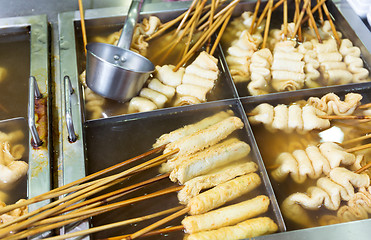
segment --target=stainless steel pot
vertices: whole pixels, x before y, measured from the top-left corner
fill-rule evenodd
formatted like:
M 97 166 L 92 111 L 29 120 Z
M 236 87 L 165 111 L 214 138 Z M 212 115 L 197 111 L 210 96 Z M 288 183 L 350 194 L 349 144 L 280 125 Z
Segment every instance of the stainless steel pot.
M 119 101 L 124 102 L 136 96 L 148 78 L 151 72 L 153 72 L 155 68 L 153 64 L 147 59 L 139 54 L 129 50 L 131 44 L 133 32 L 137 21 L 143 0 L 133 0 L 129 10 L 128 16 L 123 29 L 119 40 L 117 46 L 101 43 L 91 43 L 86 46 L 87 52 L 86 81 L 88 86 L 96 93 L 104 97 Z

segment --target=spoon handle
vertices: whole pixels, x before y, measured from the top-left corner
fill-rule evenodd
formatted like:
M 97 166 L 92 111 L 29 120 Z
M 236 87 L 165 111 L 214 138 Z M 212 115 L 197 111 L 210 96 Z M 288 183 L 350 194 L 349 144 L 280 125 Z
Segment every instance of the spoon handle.
M 117 44 L 117 46 L 122 48 L 125 49 L 129 49 L 131 45 L 134 29 L 139 17 L 141 8 L 144 0 L 132 0 L 128 14 L 119 40 Z

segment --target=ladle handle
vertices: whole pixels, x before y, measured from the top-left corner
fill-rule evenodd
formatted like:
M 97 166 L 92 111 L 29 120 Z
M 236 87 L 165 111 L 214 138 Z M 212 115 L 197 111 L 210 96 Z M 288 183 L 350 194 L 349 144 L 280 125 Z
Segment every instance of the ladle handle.
M 29 91 L 28 112 L 28 123 L 33 142 L 32 145 L 36 147 L 41 146 L 43 142 L 42 142 L 37 131 L 35 119 L 35 98 L 38 99 L 42 98 L 42 95 L 38 87 L 37 82 L 34 76 L 30 76 L 29 81 Z
M 68 134 L 68 140 L 71 142 L 76 142 L 77 140 L 77 136 L 75 132 L 72 115 L 71 98 L 71 96 L 74 92 L 69 76 L 65 76 L 64 79 L 64 87 L 65 93 L 64 91 L 65 97 L 65 116 Z
M 125 49 L 129 49 L 131 45 L 133 35 L 135 27 L 139 17 L 142 4 L 144 0 L 132 0 L 132 1 L 126 20 L 119 40 L 117 44 L 118 47 Z

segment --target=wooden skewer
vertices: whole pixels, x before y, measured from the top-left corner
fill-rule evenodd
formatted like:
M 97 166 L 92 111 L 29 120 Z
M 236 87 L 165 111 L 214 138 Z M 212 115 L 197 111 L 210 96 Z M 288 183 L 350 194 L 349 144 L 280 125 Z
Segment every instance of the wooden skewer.
M 111 179 L 112 179 L 116 178 L 117 174 L 112 176 L 111 176 L 95 181 L 95 182 L 93 186 L 89 185 L 87 188 L 90 189 L 94 189 L 94 185 L 107 181 L 108 181 L 108 184 L 101 186 L 95 190 L 90 192 L 86 193 L 86 188 L 87 187 L 83 188 L 85 190 L 78 191 L 73 194 L 60 199 L 56 201 L 50 203 L 32 212 L 30 212 L 19 217 L 7 223 L 0 225 L 0 228 L 4 228 L 31 217 L 44 211 L 52 208 L 64 202 L 69 201 L 71 204 L 76 202 L 84 198 L 97 192 L 101 191 L 125 180 L 125 177 L 121 178 L 119 178 L 111 182 L 110 183 Z M 147 165 L 142 168 L 140 168 L 133 172 L 131 173 L 135 173 L 140 170 L 144 170 L 155 165 L 157 163 L 155 160 L 153 163 Z M 159 159 L 160 157 L 159 163 L 161 159 L 163 155 L 156 158 L 154 159 Z M 67 202 L 66 204 L 66 208 L 68 206 Z M 59 211 L 54 212 L 58 214 Z
M 121 194 L 126 194 L 130 191 L 139 189 L 147 185 L 161 180 L 166 178 L 170 175 L 168 172 L 167 174 L 163 174 L 145 181 L 123 188 L 117 190 L 97 197 L 72 205 L 72 206 L 65 209 L 58 213 L 59 214 L 60 214 L 71 211 L 90 204 L 102 201 L 103 202 L 108 202 L 118 198 L 122 196 Z
M 221 10 L 216 14 L 215 15 L 213 18 L 213 20 L 215 20 L 222 16 L 227 12 L 229 12 L 227 11 L 231 9 L 230 8 L 234 7 L 236 2 L 239 2 L 239 0 L 235 0 L 233 1 Z M 204 29 L 208 26 L 209 26 L 209 22 L 208 21 L 206 22 L 197 29 L 200 31 Z
M 361 168 L 355 171 L 355 173 L 358 173 L 359 174 L 371 167 L 371 162 L 370 162 Z
M 185 55 L 173 70 L 173 71 L 177 71 L 185 62 L 189 60 L 189 58 L 193 55 L 195 51 L 201 47 L 207 40 L 209 38 L 210 38 L 215 31 L 227 17 L 228 15 L 229 14 L 225 14 L 224 16 L 216 20 L 213 24 L 212 28 L 210 28 L 206 31 L 203 34 L 200 38 L 193 46 L 189 52 Z M 235 0 L 230 3 L 231 4 L 237 4 L 239 0 Z M 232 13 L 233 9 L 229 9 L 229 12 Z
M 341 42 L 338 35 L 334 24 L 332 20 L 327 7 L 326 4 L 323 4 L 322 6 L 324 10 L 326 16 L 330 24 L 334 37 L 336 40 L 339 46 L 340 46 Z
M 309 3 L 311 1 L 309 0 L 305 0 L 304 5 L 296 22 L 295 28 L 293 33 L 291 37 L 291 38 L 295 38 L 296 33 L 297 33 L 299 28 L 301 24 L 302 19 Z
M 213 46 L 210 52 L 210 55 L 213 55 L 215 50 L 218 45 L 225 30 L 227 26 L 232 15 L 232 10 L 229 15 L 225 20 L 220 30 L 216 40 L 215 41 Z M 231 8 L 234 9 L 234 8 L 235 7 Z
M 183 18 L 181 22 L 177 28 L 174 34 L 176 36 L 179 32 L 183 26 L 183 25 L 187 19 L 191 12 L 195 6 L 199 1 L 200 0 L 193 0 L 190 7 L 189 8 L 186 12 L 186 13 Z
M 205 7 L 205 10 L 207 13 L 202 16 L 198 24 L 198 26 L 202 23 L 203 28 L 206 28 L 209 22 L 209 17 L 211 13 L 212 12 L 208 11 L 207 10 L 207 9 L 211 9 L 211 5 L 210 4 Z M 213 18 L 213 22 L 215 20 L 226 11 L 225 10 L 223 7 L 223 9 L 216 14 L 216 15 L 214 14 Z M 225 0 L 219 1 L 217 0 L 215 9 L 216 9 L 222 4 L 227 1 Z M 198 30 L 201 30 L 199 26 Z
M 69 206 L 70 205 L 75 203 L 80 200 L 81 196 L 85 196 L 86 197 L 91 195 L 95 193 L 95 189 L 105 185 L 113 181 L 126 176 L 142 168 L 152 164 L 161 160 L 170 155 L 166 154 L 160 156 L 133 167 L 118 174 L 112 176 L 100 182 L 89 187 L 79 191 L 64 198 L 72 200 L 70 200 L 53 208 L 40 213 L 41 211 L 39 209 L 32 212 L 38 212 L 39 214 L 17 224 L 13 224 L 4 228 L 0 229 L 0 238 L 7 236 L 11 232 L 17 231 L 26 227 L 33 223 L 41 220 Z M 24 216 L 21 216 L 10 223 L 15 222 Z M 180 150 L 177 149 L 177 151 L 172 151 L 170 156 Z
M 84 211 L 74 212 L 56 217 L 52 217 L 53 221 L 49 221 L 49 224 L 41 227 L 43 232 L 51 230 L 59 227 L 64 226 L 64 221 L 73 222 L 80 221 L 93 216 L 117 209 L 130 204 L 148 199 L 170 193 L 178 191 L 184 187 L 182 186 L 175 186 L 177 187 L 172 187 L 149 194 L 142 196 L 107 205 L 87 210 Z M 12 240 L 20 239 L 34 235 L 40 233 L 37 229 L 41 229 L 39 228 L 34 229 L 33 228 L 10 236 Z
M 0 105 L 0 109 L 7 113 L 9 113 L 9 112 L 1 103 Z
M 371 147 L 371 143 L 367 144 L 359 146 L 352 148 L 346 150 L 346 152 L 350 153 L 366 149 Z
M 302 0 L 295 0 L 295 8 L 294 23 L 296 24 L 299 17 L 300 7 L 300 1 Z M 299 25 L 298 36 L 298 40 L 301 41 L 302 41 L 302 35 L 301 28 Z
M 188 51 L 192 40 L 193 34 L 196 29 L 196 27 L 198 23 L 199 19 L 201 15 L 201 12 L 197 13 L 199 14 L 195 13 L 197 14 L 196 18 L 192 23 L 191 29 L 189 34 L 188 35 L 188 40 L 185 46 L 184 53 L 183 51 L 183 56 L 182 56 L 183 58 Z M 201 9 L 205 3 L 206 2 L 201 2 L 203 3 L 199 3 L 201 4 Z
M 264 35 L 263 39 L 262 48 L 264 49 L 266 47 L 266 43 L 268 36 L 269 29 L 271 18 L 273 2 L 273 0 L 269 0 L 268 5 L 269 5 L 267 17 L 267 21 L 266 22 Z
M 277 9 L 281 4 L 282 6 L 282 3 L 285 3 L 283 2 L 287 0 L 281 0 L 277 2 L 272 8 L 272 12 Z
M 191 208 L 187 207 L 161 220 L 134 233 L 125 238 L 126 239 L 133 239 L 137 238 L 142 235 L 164 224 L 170 221 L 187 213 L 190 209 Z
M 255 9 L 253 16 L 252 22 L 249 30 L 249 32 L 251 35 L 254 28 L 254 26 L 256 19 L 259 9 L 261 2 L 261 0 L 258 0 L 256 4 Z
M 177 226 L 169 227 L 151 231 L 144 234 L 141 237 L 157 235 L 167 233 L 184 230 L 184 229 L 183 225 L 179 225 Z M 131 235 L 129 234 L 130 235 L 126 235 L 113 237 L 101 239 L 99 240 L 119 240 L 127 238 Z
M 205 4 L 207 0 L 203 0 L 202 3 L 201 3 L 196 7 L 195 12 L 192 17 L 188 22 L 184 28 L 182 32 L 178 37 L 175 42 L 172 43 L 170 48 L 167 51 L 162 57 L 159 62 L 162 63 L 168 56 L 183 38 L 188 32 L 188 31 L 192 25 L 192 23 L 196 21 L 197 17 L 202 12 L 204 4 Z M 174 72 L 177 70 L 173 70 Z M 175 34 L 174 36 L 176 36 Z
M 288 28 L 288 13 L 287 0 L 285 0 L 284 3 L 284 40 L 288 39 L 287 38 Z
M 365 140 L 371 138 L 371 134 L 367 134 L 367 135 L 356 138 L 342 142 L 341 145 L 345 145 L 354 143 L 356 142 Z
M 176 187 L 171 187 L 152 193 L 146 195 L 133 198 L 114 203 L 112 203 L 108 205 L 100 206 L 92 208 L 85 209 L 78 211 L 74 211 L 68 214 L 58 216 L 46 219 L 41 223 L 44 224 L 49 224 L 59 222 L 68 219 L 74 219 L 83 217 L 88 215 L 93 216 L 110 211 L 138 202 L 156 197 L 171 193 L 176 192 L 182 189 L 185 186 L 174 186 Z M 103 199 L 102 203 L 106 202 Z M 83 218 L 86 219 L 87 217 Z
M 131 163 L 144 158 L 151 155 L 159 152 L 165 149 L 166 145 L 164 145 L 153 149 L 147 152 L 132 158 L 110 167 L 72 182 L 63 186 L 59 187 L 48 192 L 29 199 L 24 201 L 20 203 L 9 205 L 0 209 L 0 215 L 15 209 L 35 203 L 62 195 L 67 193 L 61 191 L 69 188 L 74 186 L 88 181 L 112 171 L 120 168 Z M 0 227 L 3 227 L 3 223 Z
M 317 2 L 316 6 L 311 9 L 312 14 L 313 14 L 319 9 L 321 10 L 322 3 L 323 4 L 328 0 L 323 0 L 319 1 L 317 0 Z M 301 24 L 304 24 L 307 20 L 308 22 L 309 16 L 307 16 L 302 20 Z
M 265 17 L 268 11 L 269 7 L 269 3 L 268 1 L 264 9 L 263 10 L 263 11 L 259 17 L 257 22 L 253 29 L 252 33 L 250 34 L 253 34 L 257 29 Z
M 332 115 L 316 115 L 320 118 L 325 119 L 336 119 L 343 120 L 354 119 L 358 120 L 363 119 L 371 119 L 371 116 L 360 116 L 348 115 L 344 116 Z
M 86 50 L 87 41 L 86 30 L 85 26 L 84 11 L 82 0 L 78 0 L 80 16 L 81 27 L 83 40 L 83 43 L 85 55 L 87 54 L 87 48 Z
M 135 218 L 114 223 L 88 229 L 63 235 L 47 238 L 44 240 L 58 240 L 70 238 L 80 236 L 82 236 L 98 232 L 107 230 L 113 228 L 119 227 L 131 224 L 140 222 L 146 220 L 171 213 L 179 210 L 184 207 L 183 206 L 180 206 L 152 214 L 147 215 L 142 217 Z M 150 232 L 152 236 L 153 235 L 175 231 L 179 230 L 179 226 L 178 226 L 171 228 L 167 228 L 155 231 Z M 183 229 L 183 225 L 182 228 L 180 229 Z
M 310 9 L 310 5 L 309 6 L 308 4 L 307 13 L 309 16 L 311 23 L 311 29 L 312 27 L 317 37 L 319 43 L 322 43 L 322 40 L 319 33 L 315 20 Z
M 319 14 L 319 18 L 321 22 L 322 26 L 324 24 L 324 20 L 323 15 L 322 8 L 319 8 L 318 12 Z M 321 3 L 319 2 L 321 1 L 317 0 L 317 4 Z
M 167 30 L 183 19 L 187 12 L 187 11 L 180 15 L 176 18 L 160 26 L 158 31 L 157 31 L 153 34 L 145 39 L 147 41 L 151 40 L 156 37 L 160 35 Z M 205 7 L 205 11 L 211 8 L 210 7 L 209 5 Z M 191 12 L 191 17 L 194 13 L 195 12 Z
M 6 227 L 17 222 L 24 220 L 38 213 L 56 206 L 65 201 L 69 200 L 70 198 L 65 197 L 65 198 L 60 199 L 51 203 L 40 208 L 36 211 L 31 212 L 21 216 L 10 222 L 1 225 L 1 227 Z M 98 192 L 108 188 L 124 181 L 128 177 L 124 177 L 116 180 L 110 183 L 95 190 L 95 192 Z M 64 190 L 63 192 L 72 192 L 66 190 L 70 190 L 75 190 L 74 191 L 83 189 L 92 185 L 94 185 L 89 182 L 78 186 L 73 187 L 69 189 Z M 158 165 L 165 161 L 165 160 L 161 162 L 161 161 L 158 162 L 143 168 L 139 171 L 145 170 L 147 169 Z M 74 209 L 77 207 L 75 206 L 80 206 L 80 204 L 75 204 L 71 207 L 66 208 L 69 210 Z M 107 179 L 107 177 L 105 178 L 94 181 L 92 182 L 95 184 L 102 180 Z M 128 192 L 126 193 L 122 193 L 121 196 L 130 193 L 128 188 Z M 61 211 L 51 215 L 59 214 L 62 212 L 66 212 L 62 210 L 63 211 Z M 35 224 L 30 224 L 33 225 L 39 225 L 40 221 Z M 94 204 L 90 204 L 91 207 L 95 206 Z M 140 183 L 143 184 L 147 184 L 144 182 Z M 84 198 L 84 196 L 79 198 L 79 199 Z M 115 198 L 119 197 L 120 197 L 118 194 L 117 197 Z
M 366 103 L 368 104 L 364 104 L 357 107 L 357 108 L 362 109 L 370 108 L 371 107 L 371 103 Z
M 211 9 L 209 19 L 209 29 L 212 26 L 214 13 L 216 5 L 214 4 L 216 4 L 215 0 L 212 0 L 211 3 Z M 208 41 L 208 43 L 206 48 L 206 52 L 209 53 L 210 53 L 210 51 L 211 37 Z M 185 54 L 187 51 L 189 50 L 185 51 Z

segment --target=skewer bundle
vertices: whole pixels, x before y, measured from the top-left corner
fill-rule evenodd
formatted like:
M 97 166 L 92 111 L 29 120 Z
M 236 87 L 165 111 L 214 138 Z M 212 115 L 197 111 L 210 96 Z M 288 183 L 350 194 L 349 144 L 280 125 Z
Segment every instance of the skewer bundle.
M 225 37 L 227 46 L 232 42 L 227 51 L 227 60 L 233 80 L 237 83 L 243 82 L 248 84 L 247 89 L 251 95 L 259 95 L 277 91 L 285 91 L 324 86 L 369 81 L 369 71 L 362 66 L 360 55 L 360 50 L 347 39 L 341 39 L 341 33 L 337 32 L 324 0 L 320 1 L 312 8 L 309 0 L 301 1 L 295 0 L 295 10 L 293 22 L 288 22 L 287 0 L 282 0 L 274 4 L 269 0 L 258 18 L 260 2 L 256 3 L 255 13 L 246 12 L 232 22 L 226 31 L 235 38 Z M 271 12 L 283 5 L 283 23 L 281 29 L 270 30 Z M 255 53 L 258 53 L 267 48 L 272 53 L 269 61 L 257 71 L 255 64 L 263 64 L 258 59 L 253 57 Z M 313 15 L 317 10 L 320 21 L 318 27 Z M 302 30 L 302 25 L 307 22 L 310 30 Z M 350 47 L 351 57 L 342 49 Z M 322 9 L 328 19 L 324 19 Z M 250 21 L 245 21 L 246 16 L 249 16 Z M 236 28 L 237 24 L 246 28 Z M 331 53 L 325 49 L 334 49 Z M 263 37 L 260 29 L 264 29 Z M 280 47 L 276 45 L 282 45 L 287 47 Z M 264 56 L 270 55 L 264 52 Z M 281 53 L 285 51 L 285 56 Z M 238 30 L 230 30 L 234 28 Z
M 257 169 L 256 163 L 249 161 L 243 161 L 249 153 L 250 149 L 249 145 L 235 138 L 228 138 L 232 133 L 244 127 L 241 119 L 234 117 L 230 111 L 218 113 L 194 124 L 188 125 L 160 137 L 154 145 L 159 146 L 148 152 L 64 186 L 41 195 L 18 203 L 0 208 L 0 214 L 5 214 L 37 202 L 65 195 L 59 199 L 39 209 L 21 216 L 11 221 L 0 225 L 0 235 L 2 239 L 20 239 L 37 234 L 110 211 L 147 199 L 179 191 L 178 196 L 185 207 L 177 207 L 140 217 L 106 225 L 62 236 L 53 237 L 50 239 L 61 239 L 88 234 L 149 219 L 160 216 L 171 214 L 163 219 L 129 236 L 130 240 L 136 238 L 156 228 L 177 217 L 187 214 L 192 215 L 185 218 L 182 223 L 190 238 L 197 239 L 202 236 L 217 234 L 227 234 L 232 231 L 237 233 L 234 238 L 246 237 L 272 233 L 277 231 L 277 226 L 271 219 L 266 217 L 254 218 L 266 212 L 270 203 L 269 197 L 262 195 L 246 201 L 220 208 L 219 207 L 257 188 L 261 183 L 260 175 L 254 173 Z M 154 178 L 101 195 L 101 191 L 121 182 L 134 174 L 138 174 L 145 169 L 151 168 L 163 164 L 162 168 L 168 172 Z M 175 186 L 142 196 L 109 203 L 149 184 L 168 178 L 170 176 L 171 180 L 181 182 L 185 186 Z M 95 180 L 95 178 L 133 162 L 163 150 L 162 155 L 123 171 L 117 174 Z

